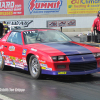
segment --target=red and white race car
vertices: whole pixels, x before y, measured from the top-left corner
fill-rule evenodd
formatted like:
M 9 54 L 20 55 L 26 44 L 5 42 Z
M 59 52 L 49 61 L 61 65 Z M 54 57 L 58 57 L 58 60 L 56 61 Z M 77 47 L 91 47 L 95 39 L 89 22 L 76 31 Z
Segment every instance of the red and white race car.
M 6 66 L 3 65 L 8 65 L 13 67 L 20 68 L 24 70 L 30 71 L 30 73 L 34 79 L 37 79 L 41 77 L 43 75 L 41 74 L 56 75 L 78 75 L 95 73 L 100 71 L 100 49 L 99 47 L 95 47 L 88 45 L 80 43 L 75 42 L 73 41 L 63 33 L 57 30 L 53 29 L 27 29 L 23 30 L 13 30 L 8 33 L 1 39 L 0 40 L 0 69 L 3 71 Z

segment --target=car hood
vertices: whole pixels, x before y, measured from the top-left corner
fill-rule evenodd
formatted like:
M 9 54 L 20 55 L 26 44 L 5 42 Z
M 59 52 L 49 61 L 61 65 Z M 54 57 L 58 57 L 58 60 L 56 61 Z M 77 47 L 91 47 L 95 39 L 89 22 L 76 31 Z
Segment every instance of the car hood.
M 65 43 L 45 43 L 43 44 L 54 48 L 58 50 L 59 50 L 67 55 L 80 54 L 92 53 L 91 52 L 91 51 L 87 49 L 86 48 L 76 44 L 69 42 Z
M 62 52 L 67 55 L 81 54 L 92 53 L 90 50 L 80 45 L 70 42 L 65 42 L 67 43 L 40 43 L 42 44 L 39 43 L 35 44 L 31 44 L 28 46 L 32 47 L 36 48 L 34 49 L 40 50 L 46 53 L 58 53 Z M 95 47 L 91 47 L 91 49 L 93 48 Z

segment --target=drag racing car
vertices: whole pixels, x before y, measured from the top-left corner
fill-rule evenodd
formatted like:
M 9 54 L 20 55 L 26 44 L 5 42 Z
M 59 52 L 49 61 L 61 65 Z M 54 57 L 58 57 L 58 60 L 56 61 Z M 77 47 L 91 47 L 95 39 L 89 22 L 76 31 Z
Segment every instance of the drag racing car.
M 100 71 L 100 48 L 98 47 L 94 47 L 86 44 L 78 43 L 70 39 L 68 36 L 61 32 L 57 30 L 53 29 L 25 29 L 21 30 L 13 30 L 9 32 L 1 39 L 0 40 L 0 70 L 4 70 L 6 66 L 4 65 L 7 65 L 13 67 L 22 69 L 30 72 L 31 76 L 35 79 L 36 79 L 40 78 L 43 74 L 54 75 L 85 75 L 98 72 Z

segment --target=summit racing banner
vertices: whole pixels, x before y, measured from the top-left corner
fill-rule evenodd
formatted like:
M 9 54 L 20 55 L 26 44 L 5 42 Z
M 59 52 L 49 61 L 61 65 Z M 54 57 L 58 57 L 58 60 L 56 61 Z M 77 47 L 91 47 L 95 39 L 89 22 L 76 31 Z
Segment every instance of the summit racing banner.
M 41 14 L 53 14 L 51 13 L 58 14 L 67 14 L 67 8 L 66 6 L 67 2 L 66 0 L 24 0 L 24 6 L 25 4 L 24 10 L 24 14 L 27 15 L 32 15 L 36 14 L 34 15 Z M 27 11 L 27 7 L 28 5 L 28 9 Z M 66 8 L 66 10 L 64 10 L 65 8 Z
M 24 0 L 0 0 L 0 16 L 6 16 L 19 15 L 24 15 Z
M 70 14 L 83 14 L 96 13 L 100 10 L 100 0 L 67 0 L 67 13 Z

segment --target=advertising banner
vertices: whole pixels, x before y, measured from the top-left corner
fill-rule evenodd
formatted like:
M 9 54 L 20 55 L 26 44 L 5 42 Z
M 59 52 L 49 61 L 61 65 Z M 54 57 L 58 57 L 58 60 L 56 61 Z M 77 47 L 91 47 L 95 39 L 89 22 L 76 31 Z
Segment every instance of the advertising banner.
M 33 28 L 34 26 L 34 25 L 33 21 L 34 23 L 33 18 L 23 19 L 25 18 L 21 19 L 1 19 L 0 22 L 1 24 L 4 20 L 8 26 L 13 25 L 11 26 L 15 25 L 14 26 L 20 25 L 18 26 L 24 26 L 26 28 Z
M 57 21 L 48 21 L 47 23 L 47 27 L 57 27 Z
M 100 0 L 67 0 L 67 14 L 86 14 L 97 13 L 100 9 Z
M 0 16 L 6 16 L 19 15 L 24 15 L 24 0 L 0 0 Z
M 67 14 L 67 5 L 66 7 L 67 3 L 67 0 L 24 0 L 24 14 L 27 15 L 36 15 L 51 14 Z
M 57 20 L 51 21 L 47 21 L 47 27 L 51 28 L 52 27 L 65 27 L 72 26 L 76 26 L 76 20 L 74 19 L 70 19 L 66 20 Z

